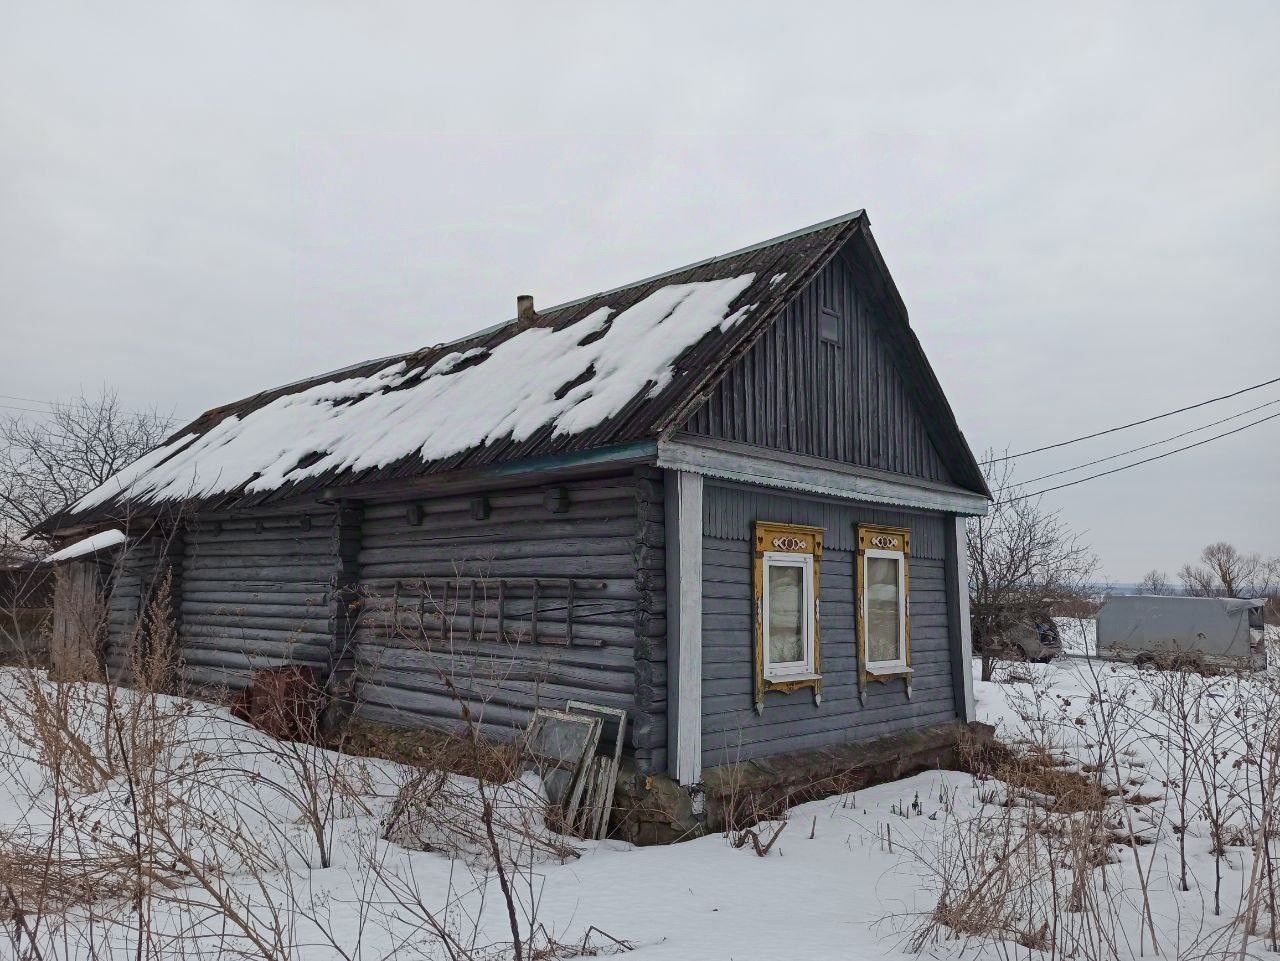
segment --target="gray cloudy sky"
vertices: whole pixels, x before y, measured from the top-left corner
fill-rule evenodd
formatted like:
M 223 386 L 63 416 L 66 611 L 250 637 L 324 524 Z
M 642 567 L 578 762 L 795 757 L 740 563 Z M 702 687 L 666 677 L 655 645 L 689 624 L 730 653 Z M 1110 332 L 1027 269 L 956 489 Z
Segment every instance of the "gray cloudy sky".
M 156 405 L 184 417 L 265 387 L 352 362 L 450 338 L 511 316 L 518 291 L 548 305 L 864 206 L 931 358 L 973 446 L 1025 448 L 1181 405 L 1280 374 L 1276 308 L 1280 298 L 1280 6 L 1272 2 L 1117 4 L 732 4 L 128 3 L 70 5 L 7 3 L 0 28 L 0 317 L 8 350 L 0 393 L 49 400 L 110 383 L 130 406 Z M 1213 538 L 1280 554 L 1280 418 L 1236 437 L 1048 497 L 1091 538 L 1111 578 L 1136 580 L 1150 566 L 1174 568 Z M 1026 478 L 1162 437 L 1280 396 L 1280 385 L 1204 411 L 1025 461 Z

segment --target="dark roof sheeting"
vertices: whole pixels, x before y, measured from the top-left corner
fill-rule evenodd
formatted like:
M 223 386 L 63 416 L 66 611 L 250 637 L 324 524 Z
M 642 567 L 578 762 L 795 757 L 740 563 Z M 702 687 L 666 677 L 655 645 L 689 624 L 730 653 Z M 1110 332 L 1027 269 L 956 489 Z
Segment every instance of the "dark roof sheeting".
M 148 476 L 163 473 L 163 464 L 246 424 L 270 405 L 327 404 L 337 418 L 344 406 L 356 407 L 378 394 L 419 387 L 429 376 L 486 363 L 497 348 L 524 332 L 514 320 L 455 341 L 358 365 L 268 391 L 206 412 L 99 490 L 41 525 L 44 532 L 95 524 L 179 502 L 193 509 L 241 509 L 334 487 L 405 478 L 462 469 L 476 469 L 529 458 L 572 454 L 654 438 L 679 426 L 715 382 L 816 274 L 860 231 L 873 246 L 862 211 L 775 239 L 540 312 L 533 327 L 566 334 L 571 351 L 603 338 L 614 319 L 668 296 L 672 285 L 695 285 L 734 296 L 724 306 L 726 319 L 685 347 L 669 366 L 669 378 L 659 378 L 613 404 L 611 415 L 568 432 L 554 418 L 517 436 L 488 434 L 483 442 L 440 457 L 423 457 L 418 451 L 372 466 L 316 470 L 303 460 L 266 487 L 260 475 L 227 490 L 176 496 L 173 484 L 159 496 L 147 488 Z M 986 493 L 981 476 L 913 334 L 905 329 L 910 365 L 922 368 L 929 407 L 950 422 L 937 426 L 944 458 L 965 461 L 953 474 L 962 485 Z M 586 398 L 609 387 L 591 379 L 599 372 L 586 370 L 558 385 L 557 397 L 584 385 Z M 437 415 L 444 420 L 467 416 L 452 404 Z M 415 429 L 435 412 L 418 410 Z M 324 462 L 325 449 L 311 454 L 313 464 Z

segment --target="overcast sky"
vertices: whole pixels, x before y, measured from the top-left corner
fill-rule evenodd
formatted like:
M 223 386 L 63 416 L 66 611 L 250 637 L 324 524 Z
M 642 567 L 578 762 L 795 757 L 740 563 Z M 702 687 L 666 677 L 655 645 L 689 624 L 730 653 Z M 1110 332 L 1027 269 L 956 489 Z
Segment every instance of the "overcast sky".
M 130 407 L 157 406 L 183 418 L 263 388 L 364 359 L 438 342 L 511 317 L 520 291 L 546 306 L 863 207 L 972 447 L 1023 449 L 1183 405 L 1280 374 L 1280 3 L 1122 4 L 594 4 L 258 3 L 5 4 L 0 31 L 0 315 L 6 351 L 0 393 L 49 401 L 111 384 Z M 1280 419 L 1207 446 L 1046 498 L 1091 539 L 1110 578 L 1134 581 L 1153 565 L 1172 570 L 1213 539 L 1280 554 Z M 1280 397 L 1279 385 L 1218 406 L 1019 463 L 1026 478 L 1139 445 Z

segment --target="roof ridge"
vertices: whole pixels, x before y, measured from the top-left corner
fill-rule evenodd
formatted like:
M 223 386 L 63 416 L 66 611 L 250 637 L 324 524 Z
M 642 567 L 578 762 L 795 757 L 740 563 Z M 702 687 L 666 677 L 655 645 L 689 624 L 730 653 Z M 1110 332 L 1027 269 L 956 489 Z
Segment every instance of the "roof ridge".
M 320 383 L 367 366 L 382 365 L 420 355 L 438 356 L 450 349 L 477 339 L 488 337 L 515 323 L 519 318 L 512 318 L 449 340 L 377 358 L 367 359 L 266 389 L 233 402 L 208 409 L 188 423 L 193 424 L 228 407 L 234 407 L 265 395 L 289 391 L 294 388 L 316 383 Z M 676 274 L 760 249 L 856 219 L 865 215 L 865 208 L 860 208 L 841 215 L 727 252 L 718 254 L 663 271 L 641 279 L 589 294 L 542 309 L 541 313 L 549 313 L 570 308 L 593 299 L 620 292 Z
M 545 308 L 539 313 L 550 313 L 569 308 L 594 299 L 627 290 L 692 269 L 744 254 L 856 219 L 866 214 L 864 207 L 845 214 L 736 249 L 688 263 L 633 281 L 595 292 Z M 512 318 L 482 329 L 423 349 L 443 350 L 483 336 L 489 336 L 516 322 L 519 318 Z

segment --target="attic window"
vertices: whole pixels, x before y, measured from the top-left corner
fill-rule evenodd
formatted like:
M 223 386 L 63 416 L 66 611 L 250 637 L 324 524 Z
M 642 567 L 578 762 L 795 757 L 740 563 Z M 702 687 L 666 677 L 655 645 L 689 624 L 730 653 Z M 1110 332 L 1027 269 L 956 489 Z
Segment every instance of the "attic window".
M 840 316 L 833 308 L 823 308 L 819 314 L 818 330 L 820 342 L 839 346 L 841 341 L 841 331 Z

